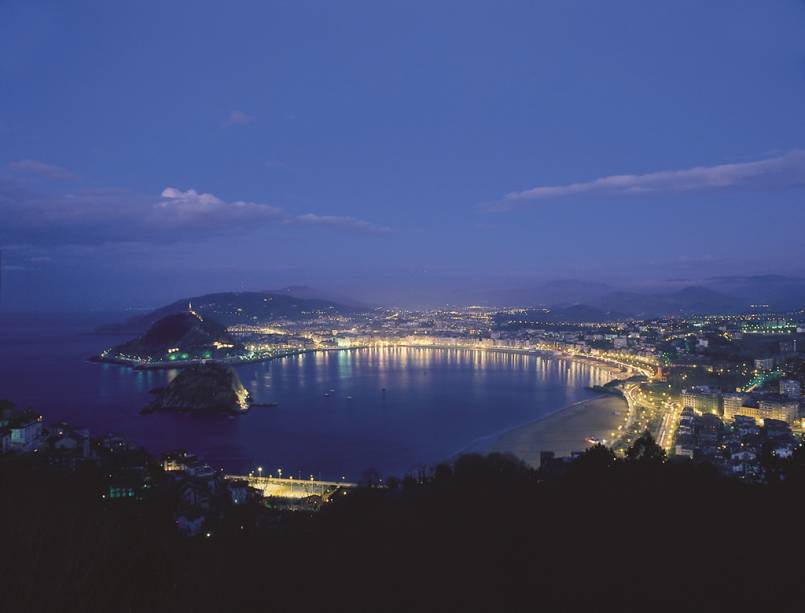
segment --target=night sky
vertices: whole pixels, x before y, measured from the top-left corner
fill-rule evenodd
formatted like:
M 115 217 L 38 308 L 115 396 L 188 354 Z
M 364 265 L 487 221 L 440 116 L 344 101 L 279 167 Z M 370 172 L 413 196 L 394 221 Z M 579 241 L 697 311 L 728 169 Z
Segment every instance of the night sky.
M 297 283 L 380 303 L 449 300 L 457 289 L 523 286 L 553 279 L 582 279 L 632 287 L 657 286 L 680 277 L 696 282 L 713 275 L 760 273 L 805 274 L 805 1 L 737 2 L 733 0 L 501 2 L 497 1 L 147 2 L 5 0 L 0 5 L 0 244 L 3 250 L 3 309 L 63 309 L 145 307 L 208 291 L 276 288 Z

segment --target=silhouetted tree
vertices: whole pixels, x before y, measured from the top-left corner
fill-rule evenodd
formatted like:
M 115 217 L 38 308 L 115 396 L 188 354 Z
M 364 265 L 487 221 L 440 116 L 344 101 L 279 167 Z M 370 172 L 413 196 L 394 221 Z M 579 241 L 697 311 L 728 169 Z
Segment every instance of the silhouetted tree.
M 664 462 L 652 438 L 642 436 L 629 461 L 618 460 L 609 448 L 596 445 L 548 479 L 538 479 L 535 471 L 509 455 L 467 456 L 431 470 L 424 479 L 408 477 L 399 488 L 356 488 L 324 505 L 318 514 L 274 511 L 258 505 L 228 508 L 208 539 L 179 539 L 175 534 L 169 482 L 142 501 L 114 505 L 99 498 L 104 476 L 92 468 L 70 475 L 54 472 L 36 456 L 0 456 L 0 583 L 2 611 L 146 611 L 157 613 L 240 611 L 556 611 L 586 613 L 602 609 L 664 613 L 702 609 L 731 611 L 801 611 L 805 593 L 795 555 L 805 547 L 805 538 L 795 529 L 805 507 L 805 487 L 797 475 L 805 475 L 805 447 L 783 462 L 785 478 L 772 486 L 725 478 L 708 464 Z
M 612 472 L 618 461 L 613 451 L 608 447 L 599 443 L 589 448 L 571 464 L 570 470 L 570 474 L 577 479 L 584 481 L 593 481 L 598 482 L 603 478 Z
M 766 480 L 771 483 L 779 481 L 785 465 L 785 462 L 775 454 L 775 447 L 771 441 L 764 441 L 760 451 L 759 461 L 764 473 Z
M 381 478 L 379 472 L 375 468 L 371 467 L 363 471 L 362 476 L 361 482 L 369 487 L 376 487 L 381 483 Z
M 656 442 L 650 432 L 647 430 L 626 450 L 626 460 L 630 462 L 639 462 L 649 464 L 662 464 L 666 459 L 666 453 Z
M 453 472 L 452 467 L 446 463 L 442 463 L 437 465 L 433 473 L 433 480 L 437 482 L 441 481 L 445 481 L 453 477 Z
M 7 412 L 13 412 L 15 409 L 15 404 L 9 400 L 0 399 L 0 416 Z
M 781 470 L 785 478 L 797 484 L 801 485 L 805 480 L 805 445 L 801 444 L 794 449 L 792 456 L 782 462 Z

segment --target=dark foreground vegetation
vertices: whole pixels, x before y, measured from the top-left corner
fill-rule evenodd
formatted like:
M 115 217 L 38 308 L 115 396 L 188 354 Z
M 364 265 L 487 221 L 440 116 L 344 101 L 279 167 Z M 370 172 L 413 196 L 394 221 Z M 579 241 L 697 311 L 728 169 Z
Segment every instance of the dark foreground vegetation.
M 606 448 L 596 447 L 571 464 L 560 463 L 540 473 L 506 456 L 466 456 L 435 469 L 428 477 L 392 482 L 388 488 L 365 487 L 328 504 L 317 514 L 287 513 L 258 519 L 256 507 L 245 505 L 223 521 L 212 538 L 180 539 L 175 529 L 170 499 L 158 491 L 141 501 L 103 502 L 98 495 L 102 477 L 86 466 L 71 474 L 56 473 L 28 457 L 0 458 L 0 599 L 3 611 L 409 611 L 802 611 L 805 603 L 801 557 L 805 491 L 805 451 L 801 447 L 790 461 L 767 461 L 768 484 L 752 485 L 722 478 L 705 465 L 667 463 L 651 440 L 640 438 L 626 460 L 616 460 Z

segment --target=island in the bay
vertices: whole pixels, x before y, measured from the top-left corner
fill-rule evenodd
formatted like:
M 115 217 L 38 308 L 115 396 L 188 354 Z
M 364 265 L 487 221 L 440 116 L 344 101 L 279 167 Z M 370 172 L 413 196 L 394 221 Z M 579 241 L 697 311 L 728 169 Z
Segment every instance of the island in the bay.
M 182 369 L 179 373 L 166 387 L 153 390 L 154 400 L 142 410 L 144 414 L 159 411 L 177 411 L 195 414 L 238 414 L 248 409 L 251 401 L 249 393 L 243 385 L 234 369 L 228 366 L 212 362 L 192 366 Z

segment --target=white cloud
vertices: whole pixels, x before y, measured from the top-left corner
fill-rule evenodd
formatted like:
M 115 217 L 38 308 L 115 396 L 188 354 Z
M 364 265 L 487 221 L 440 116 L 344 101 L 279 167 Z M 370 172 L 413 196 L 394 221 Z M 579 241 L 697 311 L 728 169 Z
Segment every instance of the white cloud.
M 0 243 L 89 245 L 133 242 L 156 243 L 204 240 L 212 237 L 242 234 L 273 224 L 320 227 L 338 231 L 368 234 L 388 233 L 388 228 L 352 217 L 313 214 L 295 215 L 278 206 L 250 201 L 226 201 L 213 194 L 169 186 L 162 191 L 159 198 L 141 196 L 118 190 L 82 190 L 71 193 L 31 192 L 18 183 L 5 181 L 0 176 L 0 209 L 5 212 L 7 223 L 0 225 Z
M 12 162 L 8 164 L 8 169 L 15 174 L 32 174 L 41 176 L 50 179 L 72 179 L 76 177 L 68 170 L 60 166 L 29 159 L 25 159 Z
M 362 233 L 377 234 L 382 234 L 390 232 L 390 228 L 385 226 L 381 226 L 362 220 L 346 216 L 340 216 L 318 215 L 310 213 L 289 219 L 289 221 L 300 224 L 326 227 L 330 227 L 338 229 L 350 230 Z
M 232 110 L 223 123 L 223 127 L 227 127 L 252 124 L 256 119 L 254 116 L 238 110 Z
M 210 193 L 201 193 L 191 189 L 183 191 L 174 187 L 166 187 L 161 194 L 163 200 L 158 203 L 151 216 L 153 223 L 181 226 L 209 224 L 229 224 L 248 225 L 272 220 L 286 223 L 334 228 L 372 234 L 380 234 L 388 232 L 389 228 L 349 216 L 335 216 L 310 213 L 294 216 L 282 208 L 267 204 L 243 201 L 235 201 L 227 202 Z
M 697 167 L 682 170 L 660 171 L 642 174 L 604 176 L 590 181 L 552 186 L 539 186 L 531 189 L 509 193 L 500 201 L 483 207 L 488 210 L 501 211 L 509 210 L 524 202 L 546 200 L 576 195 L 593 194 L 620 194 L 687 191 L 730 188 L 750 185 L 774 187 L 805 184 L 805 151 L 795 150 L 783 155 L 758 161 Z
M 175 227 L 184 229 L 206 227 L 223 229 L 229 226 L 246 226 L 273 220 L 283 220 L 286 216 L 283 209 L 268 204 L 240 201 L 226 202 L 210 193 L 200 193 L 193 189 L 182 191 L 174 187 L 166 187 L 161 194 L 163 199 L 154 206 L 149 215 L 149 222 L 161 227 Z

